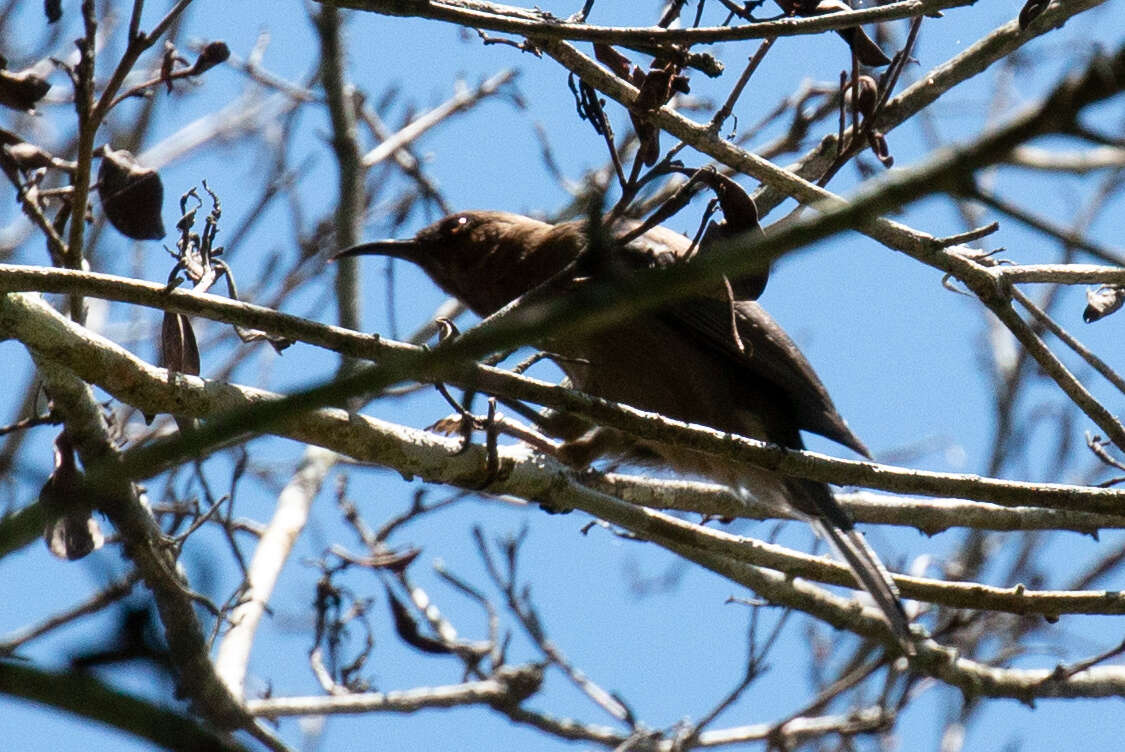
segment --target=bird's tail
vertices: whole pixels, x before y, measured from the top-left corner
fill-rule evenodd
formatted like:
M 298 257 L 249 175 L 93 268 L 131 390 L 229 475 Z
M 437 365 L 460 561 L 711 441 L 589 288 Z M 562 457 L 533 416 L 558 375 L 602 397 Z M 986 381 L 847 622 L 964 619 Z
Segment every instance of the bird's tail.
M 852 527 L 844 529 L 823 518 L 815 518 L 811 522 L 814 528 L 829 544 L 835 554 L 847 564 L 862 587 L 872 598 L 889 623 L 892 631 L 906 655 L 911 656 L 917 654 L 909 627 L 909 619 L 901 603 L 899 592 L 888 571 L 874 551 L 867 543 L 861 532 Z
M 901 603 L 899 593 L 887 569 L 859 531 L 855 529 L 850 516 L 837 502 L 830 488 L 825 483 L 792 477 L 782 478 L 770 472 L 742 466 L 738 477 L 732 479 L 731 484 L 741 496 L 752 496 L 760 502 L 798 512 L 829 545 L 837 557 L 847 565 L 860 585 L 871 597 L 884 616 L 893 634 L 906 655 L 913 656 L 917 652 L 909 627 L 910 621 Z

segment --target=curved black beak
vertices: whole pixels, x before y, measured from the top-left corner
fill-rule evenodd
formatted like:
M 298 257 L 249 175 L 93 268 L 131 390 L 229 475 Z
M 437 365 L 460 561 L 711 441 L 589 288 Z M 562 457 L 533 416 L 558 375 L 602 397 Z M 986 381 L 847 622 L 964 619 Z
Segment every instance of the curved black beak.
M 359 244 L 342 250 L 333 255 L 329 260 L 331 262 L 341 258 L 352 257 L 363 255 L 379 255 L 397 258 L 412 262 L 416 260 L 419 250 L 419 243 L 414 239 L 406 239 L 404 240 L 385 240 Z

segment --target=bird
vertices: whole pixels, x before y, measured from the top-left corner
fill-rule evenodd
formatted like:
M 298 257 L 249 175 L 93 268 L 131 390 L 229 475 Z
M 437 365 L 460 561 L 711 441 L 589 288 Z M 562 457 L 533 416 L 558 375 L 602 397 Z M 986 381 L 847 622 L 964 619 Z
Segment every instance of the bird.
M 698 294 L 625 319 L 595 332 L 565 331 L 542 343 L 577 390 L 684 421 L 802 450 L 801 430 L 815 432 L 868 457 L 870 452 L 837 411 L 824 385 L 798 347 L 758 302 L 732 296 L 756 296 L 764 285 L 763 277 L 735 280 L 712 294 Z M 553 224 L 509 212 L 474 210 L 451 214 L 418 232 L 413 238 L 363 243 L 340 251 L 333 259 L 366 255 L 395 257 L 418 265 L 438 286 L 484 318 L 535 289 L 560 296 L 593 279 L 634 274 L 638 270 L 687 263 L 698 250 L 689 238 L 662 225 L 639 229 L 636 219 L 609 224 L 609 242 L 590 243 L 590 222 L 581 220 Z M 882 612 L 905 654 L 915 653 L 909 623 L 893 579 L 826 484 L 660 442 L 636 439 L 608 429 L 595 429 L 562 445 L 571 459 L 608 457 L 663 465 L 681 473 L 706 477 L 730 487 L 741 498 L 751 497 L 809 521 L 846 564 Z

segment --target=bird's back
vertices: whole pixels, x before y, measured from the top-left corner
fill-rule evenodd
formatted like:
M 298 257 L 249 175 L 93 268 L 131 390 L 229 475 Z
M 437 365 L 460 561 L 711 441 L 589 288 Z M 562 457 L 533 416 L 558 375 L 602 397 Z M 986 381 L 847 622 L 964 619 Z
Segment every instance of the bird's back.
M 695 295 L 672 302 L 616 333 L 602 332 L 588 339 L 586 347 L 603 355 L 603 361 L 626 362 L 641 379 L 614 378 L 604 373 L 586 391 L 645 409 L 794 447 L 792 427 L 818 433 L 867 456 L 868 450 L 838 413 L 824 385 L 794 342 L 758 302 L 745 300 L 732 303 L 718 286 L 714 295 Z M 686 262 L 693 251 L 688 237 L 658 225 L 619 251 L 633 266 L 664 267 L 674 274 L 674 264 Z M 747 420 L 723 405 L 747 405 L 766 416 L 765 426 L 753 431 Z M 613 228 L 616 235 L 637 225 L 633 220 Z M 707 393 L 731 399 L 703 399 Z M 664 388 L 654 388 L 654 382 L 671 382 Z

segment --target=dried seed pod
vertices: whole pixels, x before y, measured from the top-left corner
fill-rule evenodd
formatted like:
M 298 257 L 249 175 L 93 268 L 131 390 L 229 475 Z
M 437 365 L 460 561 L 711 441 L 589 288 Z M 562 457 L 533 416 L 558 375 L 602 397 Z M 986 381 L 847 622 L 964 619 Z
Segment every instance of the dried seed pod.
M 38 75 L 31 68 L 18 72 L 0 70 L 0 105 L 23 111 L 31 111 L 38 101 L 44 97 L 51 87 L 47 81 Z
M 98 192 L 107 217 L 112 225 L 125 236 L 139 240 L 164 238 L 165 232 L 161 217 L 163 187 L 159 176 L 155 170 L 141 166 L 128 150 L 113 150 L 107 147 L 103 150 L 99 176 Z

